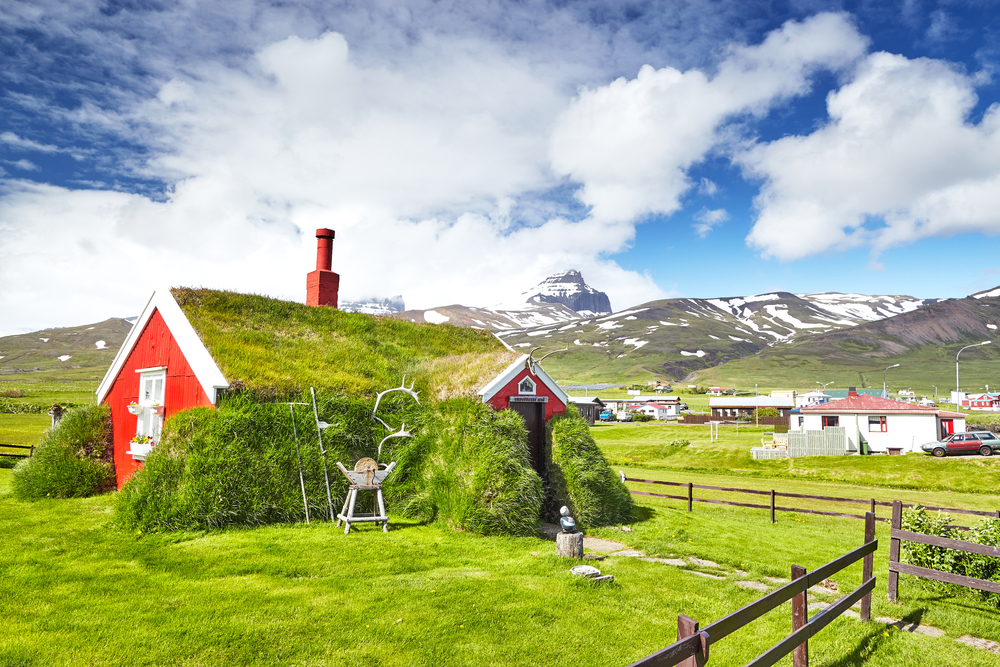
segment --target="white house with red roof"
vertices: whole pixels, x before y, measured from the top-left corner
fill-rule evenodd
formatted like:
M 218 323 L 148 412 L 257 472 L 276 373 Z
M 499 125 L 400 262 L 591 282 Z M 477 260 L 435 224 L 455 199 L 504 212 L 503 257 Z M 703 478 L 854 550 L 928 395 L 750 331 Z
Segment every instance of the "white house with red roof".
M 968 394 L 966 398 L 962 400 L 962 406 L 972 410 L 983 411 L 1000 411 L 1000 394 L 988 393 L 983 393 L 979 394 Z
M 836 426 L 845 427 L 848 440 L 847 447 L 848 451 L 860 451 L 859 443 L 866 442 L 869 452 L 886 452 L 890 449 L 899 449 L 904 452 L 919 451 L 920 445 L 937 440 L 952 433 L 965 431 L 965 415 L 859 393 L 851 387 L 847 398 L 801 408 L 797 415 L 792 413 L 791 429 L 814 431 Z
M 651 402 L 634 406 L 629 409 L 640 413 L 648 415 L 657 420 L 677 419 L 680 413 L 679 403 L 666 403 Z

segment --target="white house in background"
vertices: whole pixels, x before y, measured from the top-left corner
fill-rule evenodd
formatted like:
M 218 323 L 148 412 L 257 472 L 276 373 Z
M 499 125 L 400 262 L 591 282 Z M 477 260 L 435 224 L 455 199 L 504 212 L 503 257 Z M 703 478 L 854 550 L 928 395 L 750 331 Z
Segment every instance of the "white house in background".
M 749 396 L 747 397 L 730 397 L 710 398 L 709 403 L 712 416 L 731 418 L 735 418 L 746 411 L 751 413 L 757 408 L 774 408 L 778 410 L 780 416 L 785 416 L 788 411 L 795 408 L 795 397 Z
M 679 404 L 675 403 L 666 403 L 652 402 L 636 406 L 633 411 L 648 415 L 657 420 L 676 420 L 680 413 Z
M 798 408 L 821 404 L 829 402 L 831 400 L 831 396 L 821 391 L 816 390 L 801 394 L 795 396 L 795 407 Z
M 871 452 L 886 452 L 890 448 L 898 448 L 905 452 L 921 451 L 920 445 L 937 440 L 952 433 L 965 431 L 965 416 L 961 414 L 858 393 L 852 387 L 847 398 L 802 408 L 791 416 L 790 430 L 817 431 L 827 427 L 838 426 L 847 428 L 847 450 L 860 451 L 859 444 L 864 441 Z

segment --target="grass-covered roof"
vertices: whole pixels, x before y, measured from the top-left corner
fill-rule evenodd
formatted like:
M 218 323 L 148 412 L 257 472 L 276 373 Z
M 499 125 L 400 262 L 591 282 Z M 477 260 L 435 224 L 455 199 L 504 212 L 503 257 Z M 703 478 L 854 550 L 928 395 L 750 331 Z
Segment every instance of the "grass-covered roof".
M 512 354 L 487 331 L 443 325 L 419 324 L 389 318 L 355 314 L 261 296 L 214 290 L 177 287 L 171 293 L 228 381 L 259 391 L 295 392 L 311 386 L 359 395 L 369 395 L 399 383 L 403 374 L 415 375 L 420 389 L 429 390 L 437 399 L 474 391 L 510 363 Z

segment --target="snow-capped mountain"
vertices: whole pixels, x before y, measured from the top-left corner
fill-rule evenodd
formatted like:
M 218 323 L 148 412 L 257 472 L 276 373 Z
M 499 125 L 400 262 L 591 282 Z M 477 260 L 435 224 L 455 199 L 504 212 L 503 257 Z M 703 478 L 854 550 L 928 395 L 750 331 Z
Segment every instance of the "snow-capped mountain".
M 914 311 L 934 302 L 906 296 L 843 294 L 834 293 L 796 294 L 780 292 L 757 295 L 708 299 L 683 298 L 654 301 L 612 314 L 498 332 L 505 342 L 515 347 L 542 346 L 544 351 L 569 348 L 554 364 L 556 368 L 571 357 L 585 356 L 589 363 L 572 362 L 578 367 L 602 367 L 607 364 L 609 375 L 637 365 L 678 378 L 692 371 L 754 355 L 768 348 Z
M 610 314 L 611 310 L 610 300 L 606 294 L 586 284 L 580 272 L 574 269 L 550 276 L 531 289 L 524 292 L 517 299 L 488 308 L 470 307 L 456 304 L 427 310 L 413 310 L 399 313 L 393 316 L 410 321 L 440 323 L 448 322 L 454 325 L 503 331 L 550 325 L 588 317 Z
M 549 304 L 561 303 L 577 313 L 582 317 L 594 317 L 611 314 L 612 310 L 609 298 L 606 294 L 586 284 L 580 272 L 576 270 L 569 270 L 552 275 L 531 289 L 522 293 L 519 299 L 511 304 L 494 306 L 495 310 L 523 310 L 526 305 L 532 308 Z
M 388 298 L 372 298 L 355 301 L 345 301 L 338 304 L 338 308 L 344 312 L 355 313 L 362 313 L 372 315 L 388 315 L 404 311 L 405 307 L 402 295 L 398 295 Z

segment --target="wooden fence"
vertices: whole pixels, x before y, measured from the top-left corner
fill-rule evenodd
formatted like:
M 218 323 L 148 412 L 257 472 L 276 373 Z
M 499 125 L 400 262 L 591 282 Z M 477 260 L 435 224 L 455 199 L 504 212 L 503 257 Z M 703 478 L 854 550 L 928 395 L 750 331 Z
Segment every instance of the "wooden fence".
M 34 446 L 29 446 L 6 444 L 0 444 L 0 450 L 9 449 L 28 450 L 28 454 L 20 453 L 9 453 L 4 451 L 0 451 L 0 456 L 11 458 L 28 458 L 34 455 Z
M 877 501 L 873 499 L 858 499 L 780 492 L 773 490 L 758 490 L 663 481 L 629 478 L 622 472 L 620 475 L 623 482 L 627 482 L 682 487 L 687 489 L 686 496 L 630 490 L 630 494 L 675 499 L 688 501 L 688 512 L 693 511 L 693 503 L 698 502 L 770 510 L 771 523 L 776 523 L 776 511 L 784 511 L 845 518 L 864 519 L 866 515 L 777 506 L 776 502 L 778 498 L 791 498 L 843 503 L 868 506 L 868 512 L 875 516 L 877 506 L 892 507 L 901 501 Z M 736 493 L 769 496 L 769 505 L 694 497 L 694 489 L 700 489 Z M 975 516 L 1000 518 L 1000 511 L 982 511 L 953 508 L 925 506 L 921 506 L 928 510 Z M 901 507 L 915 507 L 915 504 L 902 504 Z M 954 528 L 966 529 L 960 525 Z M 889 518 L 882 518 L 883 522 Z
M 789 653 L 793 653 L 793 667 L 808 667 L 808 640 L 861 599 L 861 619 L 866 622 L 870 620 L 870 596 L 877 580 L 873 577 L 873 556 L 878 544 L 875 538 L 875 517 L 869 512 L 866 516 L 864 545 L 847 553 L 811 572 L 795 564 L 791 568 L 791 582 L 701 629 L 697 621 L 684 615 L 678 616 L 678 641 L 634 663 L 631 667 L 670 667 L 677 664 L 686 667 L 702 667 L 709 659 L 711 645 L 740 629 L 787 601 L 792 600 L 792 633 L 750 662 L 745 667 L 769 667 Z M 808 589 L 863 558 L 862 585 L 815 615 L 812 619 L 808 619 L 807 596 Z
M 906 564 L 899 562 L 900 542 L 905 541 L 987 556 L 1000 558 L 1000 548 L 996 547 L 902 530 L 901 523 L 903 505 L 897 500 L 893 505 L 891 524 L 891 533 L 888 587 L 888 599 L 893 602 L 897 601 L 899 573 L 908 574 L 931 580 L 963 586 L 979 590 L 1000 594 L 1000 583 Z

